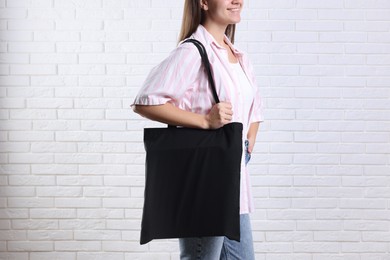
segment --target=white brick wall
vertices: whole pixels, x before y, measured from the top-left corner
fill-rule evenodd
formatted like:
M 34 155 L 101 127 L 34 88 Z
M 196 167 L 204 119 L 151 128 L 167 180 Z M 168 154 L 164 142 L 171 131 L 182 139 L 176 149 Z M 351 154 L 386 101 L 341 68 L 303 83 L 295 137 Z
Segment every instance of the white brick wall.
M 183 0 L 0 0 L 0 223 L 0 259 L 31 260 L 89 260 L 178 259 L 178 245 L 176 240 L 156 241 L 144 246 L 139 246 L 139 232 L 143 201 L 144 161 L 142 130 L 146 125 L 159 125 L 144 120 L 130 110 L 129 106 L 150 69 L 165 57 L 175 46 L 181 20 Z M 246 8 L 237 35 L 238 45 L 250 54 L 266 107 L 266 121 L 262 124 L 250 169 L 257 210 L 252 216 L 256 255 L 258 260 L 390 260 L 390 0 L 268 0 L 264 1 L 246 0 Z

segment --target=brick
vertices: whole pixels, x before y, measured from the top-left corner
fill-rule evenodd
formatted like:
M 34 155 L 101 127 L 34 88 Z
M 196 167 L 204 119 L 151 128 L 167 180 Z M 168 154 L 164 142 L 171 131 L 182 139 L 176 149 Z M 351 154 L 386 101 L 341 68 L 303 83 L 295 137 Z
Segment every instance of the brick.
M 102 249 L 101 242 L 97 241 L 54 241 L 55 245 L 54 247 L 56 251 L 99 251 Z
M 57 181 L 58 185 L 73 186 L 96 186 L 103 185 L 103 178 L 99 176 L 80 176 L 76 175 L 74 176 L 59 176 L 57 177 Z
M 361 176 L 357 177 L 342 177 L 342 182 L 343 186 L 362 187 L 381 187 L 388 186 L 389 182 L 388 178 L 379 176 Z
M 80 34 L 79 32 L 71 31 L 38 31 L 34 32 L 34 40 L 37 41 L 47 42 L 47 41 L 72 42 L 79 41 L 80 39 Z M 56 23 L 57 30 L 61 28 L 58 28 L 58 23 Z
M 79 64 L 75 65 L 59 64 L 58 67 L 58 75 L 98 75 L 105 74 L 105 69 L 103 64 Z
M 73 54 L 57 54 L 59 53 L 53 54 L 40 53 L 30 54 L 31 63 L 34 64 L 68 64 L 77 63 L 77 55 Z M 53 35 L 49 36 L 52 37 L 52 36 Z
M 78 197 L 82 196 L 83 192 L 82 191 L 82 187 L 60 187 L 56 186 L 58 187 L 38 187 L 36 188 L 36 192 L 37 196 L 42 197 Z
M 108 32 L 91 30 L 89 31 L 82 31 L 81 34 L 81 41 L 84 42 L 96 42 L 91 46 L 90 44 L 87 48 L 100 48 L 103 46 L 97 44 L 99 43 L 112 42 L 128 42 L 129 40 L 129 36 L 128 32 L 124 31 L 106 31 Z M 132 34 L 130 36 L 134 34 L 132 32 Z M 135 41 L 134 38 L 133 41 Z
M 0 196 L 3 197 L 31 197 L 35 196 L 35 189 L 32 187 L 25 187 L 10 186 L 6 187 L 2 187 L 0 191 Z
M 29 62 L 29 58 L 28 54 L 24 53 L 2 53 L 0 60 L 1 60 L 1 63 L 24 64 Z M 26 41 L 32 39 L 32 34 L 29 34 L 17 32 L 3 32 L 1 36 L 0 37 L 0 39 L 10 41 L 14 40 L 13 39 L 13 38 L 18 39 L 25 39 Z M 5 38 L 1 38 L 1 37 L 3 37 Z
M 366 149 L 365 145 L 363 144 L 326 144 L 320 143 L 322 144 L 318 144 L 318 152 L 323 153 L 329 153 L 342 154 L 346 153 L 347 154 L 364 153 Z
M 368 4 L 367 2 L 360 0 L 355 1 L 347 0 L 345 2 L 345 8 L 360 8 L 364 9 L 370 7 L 368 8 L 379 9 L 386 8 L 390 8 L 390 3 L 386 1 L 375 1 L 374 3 Z
M 259 9 L 264 9 L 273 7 L 274 8 L 279 8 L 284 9 L 291 8 L 295 6 L 295 2 L 291 0 L 277 0 L 277 1 L 270 3 L 272 2 L 256 2 L 256 1 L 248 3 L 248 10 L 249 9 L 250 9 L 249 7 Z
M 74 34 L 75 38 L 79 39 L 81 38 L 81 34 L 86 31 L 99 31 L 104 29 L 104 21 L 94 20 L 82 19 L 78 18 L 80 19 L 72 20 L 61 20 L 56 23 L 56 28 L 69 34 Z M 79 34 L 78 31 L 82 31 Z
M 366 19 L 369 20 L 386 20 L 385 16 L 386 17 L 389 17 L 387 16 L 390 12 L 389 10 L 383 9 L 377 10 L 379 9 L 374 9 L 372 10 L 366 10 Z
M 29 241 L 9 241 L 8 244 L 8 249 L 11 251 L 28 251 L 26 252 L 33 251 L 52 251 L 53 249 L 53 243 L 51 242 L 41 241 L 37 242 Z
M 104 251 L 121 252 L 144 252 L 148 251 L 143 247 L 139 245 L 139 243 L 124 241 L 103 241 L 102 243 L 102 247 Z
M 104 181 L 105 185 L 114 186 L 143 186 L 145 183 L 145 177 L 143 176 L 104 176 Z
M 74 209 L 51 209 L 33 208 L 35 209 L 30 209 L 30 214 L 31 218 L 38 219 L 48 219 L 53 218 L 58 219 L 71 218 L 75 218 L 76 216 L 76 210 Z
M 30 167 L 27 165 L 13 165 L 10 164 L 6 165 L 1 165 L 0 168 L 0 173 L 5 174 L 10 174 L 15 175 L 19 174 L 22 175 L 26 175 L 30 174 Z
M 123 197 L 130 197 L 130 189 L 126 187 L 85 187 L 83 191 L 83 195 L 90 197 L 116 197 L 114 198 Z
M 311 19 L 313 20 L 317 18 L 317 12 L 320 12 L 320 10 L 316 11 L 315 10 L 303 9 L 277 9 L 273 10 L 268 10 L 269 16 L 272 20 L 302 20 Z M 247 12 L 245 17 L 248 19 L 252 17 L 248 13 L 249 9 L 245 10 Z
M 387 252 L 388 243 L 382 243 L 378 242 L 374 243 L 369 242 L 361 243 L 353 243 L 347 242 L 342 244 L 342 252 L 353 252 L 358 253 L 356 252 L 367 253 L 371 252 L 374 253 L 378 253 L 383 252 L 383 253 Z
M 77 212 L 77 218 L 82 219 L 123 219 L 124 217 L 124 209 L 111 209 L 113 208 L 107 209 L 103 209 L 100 208 L 96 209 L 78 209 Z M 139 238 L 138 236 L 137 239 Z
M 315 210 L 299 209 L 293 210 L 295 209 L 269 209 L 271 210 L 267 210 L 267 219 L 272 220 L 287 220 L 291 219 L 304 220 L 302 219 L 309 220 L 314 219 L 316 214 L 315 215 Z
M 352 208 L 371 209 L 382 209 L 386 207 L 386 200 L 382 199 L 381 200 L 375 199 L 377 200 L 371 199 L 342 199 L 340 203 L 340 208 Z
M 55 90 L 55 96 L 58 97 L 72 97 L 76 96 L 80 98 L 85 97 L 93 98 L 96 97 L 101 97 L 102 95 L 102 89 L 90 88 L 85 87 L 87 88 L 60 88 Z
M 13 76 L 9 75 L 11 76 L 0 76 L 0 81 L 1 81 L 3 85 L 10 86 L 24 86 L 29 85 L 29 81 L 28 76 Z
M 8 23 L 8 30 L 53 30 L 54 28 L 54 21 L 50 20 L 26 19 L 22 20 L 16 19 L 18 20 L 10 20 Z
M 79 252 L 78 254 L 77 252 L 77 260 L 87 260 L 91 259 L 91 257 L 96 260 L 104 260 L 108 259 L 113 260 L 124 260 L 124 253 L 118 252 L 91 252 L 87 253 L 83 252 Z
M 100 109 L 60 109 L 57 111 L 58 115 L 58 119 L 103 119 L 104 117 L 104 111 Z
M 342 232 L 336 231 L 338 232 L 332 231 L 315 231 L 314 234 L 314 241 L 322 241 L 335 242 L 339 241 L 348 242 L 359 242 L 361 237 L 360 232 L 352 231 L 346 231 Z
M 61 164 L 34 164 L 36 165 L 31 165 L 31 173 L 35 175 L 46 175 L 55 173 L 55 175 L 67 175 L 76 174 L 78 173 L 78 169 L 77 165 Z
M 327 208 L 329 209 L 337 207 L 338 203 L 338 201 L 334 198 L 325 198 L 327 199 L 319 198 L 314 198 L 310 199 L 304 198 L 294 198 L 291 204 L 293 208 L 300 208 L 305 209 L 316 208 L 318 209 Z
M 0 236 L 1 236 L 3 240 L 12 241 L 25 240 L 27 239 L 26 232 L 27 231 L 19 231 L 5 230 L 7 231 L 0 230 Z
M 359 155 L 341 155 L 341 164 L 356 164 L 367 165 L 365 164 L 374 165 L 383 165 L 388 163 L 390 158 L 386 155 L 369 155 L 367 154 L 363 156 L 364 155 L 357 154 Z
M 52 120 L 57 118 L 55 110 L 35 109 L 19 109 L 17 110 L 11 110 L 10 113 L 10 118 L 13 119 L 39 119 L 43 120 L 48 119 Z
M 325 20 L 360 20 L 364 19 L 365 15 L 365 10 L 351 9 L 343 9 L 341 8 L 336 10 L 334 9 L 325 9 L 320 8 L 322 9 L 318 9 L 318 19 Z
M 51 198 L 38 198 L 34 197 L 30 198 L 23 198 L 12 197 L 8 198 L 8 206 L 12 208 L 26 208 L 45 207 L 52 207 L 54 206 L 53 199 Z
M 141 220 L 139 219 L 135 220 L 108 220 L 107 222 L 107 226 L 109 229 L 116 230 L 139 230 L 139 228 L 141 224 Z
M 101 155 L 97 154 L 90 154 L 70 153 L 56 153 L 55 156 L 55 160 L 54 158 L 55 163 L 68 164 L 89 164 L 100 163 L 102 160 Z
M 77 145 L 78 151 L 86 153 L 91 153 L 95 152 L 104 153 L 119 153 L 127 151 L 125 144 L 104 142 L 105 143 L 78 143 Z M 96 168 L 95 171 L 91 171 L 93 172 L 103 172 L 98 169 L 102 169 L 105 173 L 107 169 L 108 171 L 109 169 L 110 168 L 105 168 L 101 166 L 98 167 L 100 168 Z M 118 166 L 118 168 L 113 168 L 115 169 L 114 171 L 118 173 L 116 174 L 123 172 L 120 168 L 123 166 Z M 112 167 L 116 167 L 114 166 L 109 166 Z M 93 166 L 90 167 L 93 168 Z
M 102 1 L 88 0 L 75 0 L 70 2 L 65 0 L 55 0 L 54 2 L 54 6 L 60 8 L 85 8 L 96 7 L 94 8 L 102 7 L 101 2 Z
M 55 207 L 60 208 L 89 208 L 100 207 L 102 203 L 101 204 L 101 199 L 97 198 L 84 198 L 80 197 L 82 198 L 55 198 Z
M 125 165 L 117 165 L 113 164 L 115 165 L 81 165 L 79 166 L 79 170 L 80 174 L 87 175 L 121 175 L 125 174 L 126 170 Z
M 267 253 L 267 260 L 269 259 L 270 260 L 312 260 L 312 256 L 308 254 L 301 254 L 297 253 L 293 255 L 286 254 L 268 253 Z M 266 258 L 259 258 L 264 256 L 260 255 L 255 255 L 256 259 L 263 260 L 265 260 Z
M 71 153 L 72 152 L 76 152 L 77 148 L 76 149 L 76 144 L 72 143 L 67 143 L 49 142 L 36 142 L 31 144 L 31 150 L 33 153 L 56 152 L 67 152 Z
M 266 241 L 269 242 L 292 242 L 296 241 L 303 242 L 308 241 L 306 242 L 311 242 L 313 238 L 312 232 L 303 232 L 299 231 L 295 232 L 277 232 L 269 231 L 271 232 L 266 232 Z
M 30 148 L 30 144 L 26 142 L 3 142 L 1 147 L 0 148 L 0 152 L 12 153 L 15 152 L 25 152 L 23 153 L 29 152 Z
M 16 260 L 14 259 L 21 260 L 29 260 L 29 254 L 28 252 L 24 253 L 20 252 L 5 252 L 5 250 L 2 250 L 2 245 L 0 245 L 1 256 L 0 256 L 2 260 Z M 5 247 L 5 241 L 4 243 L 4 249 Z
M 43 230 L 45 231 L 37 230 L 29 230 L 28 232 L 28 236 L 29 240 L 41 241 L 41 240 L 45 241 L 71 240 L 73 239 L 73 235 L 72 231 L 67 231 L 47 230 Z
M 2 103 L 0 104 L 0 108 L 3 109 L 5 108 L 10 109 L 25 108 L 25 101 L 21 99 L 17 98 L 2 98 Z
M 340 230 L 342 227 L 342 221 L 336 220 L 318 220 L 314 221 L 306 220 L 300 220 L 298 221 L 297 222 L 297 230 L 312 231 L 316 231 L 329 230 L 331 231 L 336 230 Z
M 28 220 L 24 220 L 14 219 L 16 220 L 12 220 L 12 227 L 13 229 L 30 230 L 54 230 L 58 229 L 58 220 L 34 220 L 30 219 Z
M 52 154 L 40 153 L 42 154 L 26 153 L 14 153 L 9 155 L 9 162 L 14 164 L 27 163 L 32 163 L 30 164 L 39 163 L 53 163 L 54 161 L 53 155 Z
M 44 87 L 51 86 L 49 87 L 56 86 L 62 86 L 62 87 L 66 86 L 70 87 L 71 86 L 77 85 L 77 77 L 73 76 L 52 76 L 48 75 L 44 76 L 36 76 L 32 75 L 31 78 L 32 85 L 40 87 Z M 50 97 L 51 96 L 55 96 L 51 93 L 55 93 L 56 89 L 55 90 L 51 89 L 47 90 L 46 88 L 46 91 L 51 91 Z M 48 96 L 49 95 L 38 95 L 35 97 L 43 96 L 41 97 Z
M 97 240 L 101 241 L 120 240 L 121 238 L 121 232 L 116 230 L 95 230 L 91 231 L 75 231 L 74 234 L 74 239 L 83 241 L 84 240 Z
M 341 2 L 337 0 L 333 0 L 325 2 L 315 2 L 308 0 L 298 0 L 296 4 L 297 7 L 300 8 L 309 8 L 328 9 L 336 9 L 340 8 L 340 9 L 344 7 L 342 2 Z
M 102 99 L 98 98 L 94 99 L 92 98 L 88 98 L 90 99 L 76 99 L 74 102 L 74 107 L 77 109 L 89 109 L 108 108 L 106 109 L 113 108 L 111 109 L 117 108 L 121 108 L 121 101 L 117 99 L 111 98 L 113 99 L 106 98 Z
M 98 52 L 102 52 L 104 49 L 103 43 L 95 42 L 68 42 L 64 43 L 58 42 L 60 43 L 56 43 L 56 49 L 58 53 L 67 53 L 67 54 L 71 53 L 75 53 L 79 52 L 83 53 Z M 81 38 L 82 36 L 84 34 L 81 34 Z
M 388 233 L 386 232 L 362 232 L 362 241 L 367 242 L 388 242 L 390 241 L 390 237 Z
M 103 198 L 103 207 L 110 208 L 142 208 L 143 206 L 143 199 L 137 198 Z
M 129 253 L 125 253 L 125 260 L 158 260 L 175 259 L 179 257 L 179 256 L 174 257 L 170 258 L 170 254 L 166 253 L 148 253 L 147 255 L 142 253 L 135 253 L 131 252 Z
M 106 221 L 102 219 L 91 219 L 83 220 L 77 219 L 74 219 L 70 220 L 60 220 L 59 222 L 59 226 L 61 230 L 102 230 L 106 228 Z
M 297 49 L 298 54 L 299 53 L 310 53 L 331 54 L 339 54 L 344 53 L 344 44 L 338 43 L 310 43 L 312 44 L 306 43 L 300 43 Z
M 52 1 L 50 0 L 33 0 L 35 1 L 27 0 L 15 0 L 11 1 L 7 1 L 7 7 L 24 7 L 22 8 L 31 7 L 37 8 L 40 7 L 52 7 Z
M 76 9 L 76 20 L 82 19 L 87 21 L 91 19 L 109 20 L 114 19 L 124 19 L 124 13 L 128 9 L 112 8 L 90 8 L 86 9 Z
M 364 197 L 364 195 L 363 191 L 359 188 L 345 188 L 347 187 L 339 188 L 322 188 L 322 187 L 317 189 L 317 196 L 320 197 L 330 197 L 349 198 L 360 198 Z
M 0 209 L 0 219 L 19 219 L 28 218 L 29 216 L 28 209 L 19 209 L 8 208 L 4 209 Z
M 340 244 L 336 242 L 320 242 L 322 243 L 316 242 L 310 242 L 312 243 L 306 242 L 300 242 L 294 244 L 294 251 L 297 252 L 323 253 L 326 252 L 331 253 L 335 253 L 339 252 L 341 248 L 341 244 Z
M 32 252 L 31 251 L 29 260 L 50 260 L 54 259 L 59 260 L 76 260 L 76 253 L 74 252 Z

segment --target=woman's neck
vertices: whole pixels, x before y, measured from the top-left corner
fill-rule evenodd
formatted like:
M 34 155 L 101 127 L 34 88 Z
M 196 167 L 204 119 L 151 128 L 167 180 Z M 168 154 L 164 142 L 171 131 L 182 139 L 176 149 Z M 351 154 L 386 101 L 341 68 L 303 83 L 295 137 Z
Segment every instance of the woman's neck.
M 222 46 L 226 46 L 225 39 L 225 33 L 227 26 L 221 26 L 214 23 L 208 22 L 207 20 L 202 24 L 205 28 L 214 38 L 217 42 L 219 44 Z

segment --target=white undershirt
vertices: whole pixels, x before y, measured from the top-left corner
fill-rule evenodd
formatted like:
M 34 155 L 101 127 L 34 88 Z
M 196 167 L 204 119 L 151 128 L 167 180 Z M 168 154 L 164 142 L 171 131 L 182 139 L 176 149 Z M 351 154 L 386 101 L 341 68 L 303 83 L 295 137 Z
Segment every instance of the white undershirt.
M 239 83 L 238 87 L 241 93 L 242 103 L 243 105 L 241 118 L 243 119 L 242 122 L 245 126 L 249 124 L 249 115 L 252 103 L 254 99 L 254 96 L 253 89 L 246 75 L 239 62 L 235 63 L 230 63 L 231 67 L 236 75 Z

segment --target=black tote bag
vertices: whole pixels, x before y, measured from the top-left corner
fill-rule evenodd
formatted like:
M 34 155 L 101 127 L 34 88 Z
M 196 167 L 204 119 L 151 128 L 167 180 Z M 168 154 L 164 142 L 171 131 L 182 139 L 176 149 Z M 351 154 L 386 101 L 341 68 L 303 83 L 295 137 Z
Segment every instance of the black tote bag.
M 236 241 L 240 241 L 240 223 L 239 212 L 240 190 L 240 172 L 242 152 L 242 131 L 243 127 L 241 123 L 230 123 L 220 128 L 213 130 L 206 130 L 176 127 L 160 128 L 144 128 L 144 143 L 146 154 L 146 177 L 140 243 L 144 244 L 154 239 L 214 236 L 225 236 Z M 215 101 L 219 102 L 205 49 L 199 41 L 193 39 L 189 39 L 184 42 L 192 42 L 198 49 L 201 55 L 203 64 L 207 72 Z

